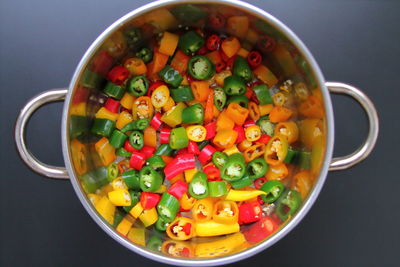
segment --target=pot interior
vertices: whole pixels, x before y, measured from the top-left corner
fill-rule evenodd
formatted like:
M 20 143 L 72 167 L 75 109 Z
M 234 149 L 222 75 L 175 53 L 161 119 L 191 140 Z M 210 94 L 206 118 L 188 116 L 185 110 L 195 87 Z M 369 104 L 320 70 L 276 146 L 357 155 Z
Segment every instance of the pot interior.
M 263 219 L 255 223 L 242 225 L 239 233 L 215 237 L 196 237 L 186 241 L 172 240 L 152 227 L 145 228 L 140 219 L 136 219 L 120 207 L 116 207 L 105 201 L 108 193 L 114 189 L 107 177 L 107 167 L 110 161 L 101 151 L 104 144 L 100 142 L 102 138 L 91 131 L 96 114 L 109 97 L 103 92 L 109 78 L 108 73 L 115 65 L 124 65 L 127 59 L 134 57 L 143 46 L 153 51 L 165 31 L 181 34 L 191 28 L 206 36 L 216 34 L 222 38 L 233 36 L 239 38 L 242 50 L 238 53 L 244 56 L 251 51 L 259 51 L 262 56 L 262 64 L 268 70 L 249 83 L 247 87 L 252 87 L 256 81 L 260 80 L 268 86 L 275 105 L 281 104 L 293 112 L 289 120 L 298 131 L 289 145 L 291 149 L 296 151 L 291 162 L 278 166 L 270 166 L 269 180 L 277 179 L 287 187 L 298 191 L 302 199 L 302 203 L 306 203 L 320 177 L 321 166 L 325 159 L 326 135 L 325 105 L 321 90 L 321 84 L 306 58 L 292 41 L 293 37 L 277 28 L 269 18 L 263 18 L 255 12 L 222 1 L 217 4 L 174 4 L 159 6 L 155 5 L 137 14 L 129 16 L 121 23 L 112 26 L 108 32 L 100 37 L 81 63 L 82 68 L 78 68 L 75 79 L 71 85 L 72 95 L 68 104 L 68 118 L 69 154 L 74 174 L 71 178 L 79 185 L 80 194 L 86 196 L 84 205 L 89 206 L 98 216 L 97 220 L 108 225 L 110 231 L 129 242 L 129 248 L 138 251 L 145 251 L 170 257 L 197 259 L 206 259 L 227 256 L 250 249 L 269 239 L 281 231 L 296 215 L 290 216 L 283 222 L 275 215 L 276 203 L 264 205 L 263 214 L 276 222 L 276 227 Z M 275 129 L 285 135 L 287 124 L 274 123 Z M 117 231 L 123 229 L 119 218 L 126 220 L 128 229 L 124 229 L 122 234 Z M 150 84 L 158 79 L 158 75 L 151 75 Z M 115 162 L 123 161 L 123 157 L 115 157 Z M 114 148 L 109 148 L 114 158 Z M 224 64 L 232 64 L 226 58 Z M 120 163 L 122 169 L 127 167 Z M 191 214 L 183 212 L 182 216 Z M 120 86 L 125 87 L 126 82 Z

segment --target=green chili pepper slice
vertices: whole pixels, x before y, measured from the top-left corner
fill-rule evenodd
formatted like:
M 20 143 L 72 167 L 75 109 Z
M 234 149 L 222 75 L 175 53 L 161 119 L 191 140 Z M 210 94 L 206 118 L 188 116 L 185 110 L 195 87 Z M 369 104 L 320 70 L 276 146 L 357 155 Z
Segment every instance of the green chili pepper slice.
M 179 102 L 190 101 L 194 99 L 193 93 L 191 87 L 187 85 L 180 85 L 179 87 L 175 88 L 171 88 L 170 91 L 171 96 L 175 102 Z
M 136 149 L 141 149 L 144 145 L 144 139 L 143 134 L 139 131 L 134 131 L 130 134 L 129 138 L 129 141 L 132 147 Z
M 237 56 L 234 62 L 233 69 L 233 74 L 243 79 L 243 81 L 248 82 L 252 79 L 253 75 L 252 71 L 246 59 L 240 56 Z
M 125 125 L 121 130 L 122 133 L 124 133 L 128 131 L 137 130 L 143 130 L 149 127 L 149 121 L 146 119 L 140 119 L 133 121 Z
M 255 93 L 256 97 L 258 100 L 260 105 L 272 104 L 273 102 L 272 98 L 269 92 L 269 90 L 266 84 L 258 84 L 253 87 L 253 92 Z
M 203 122 L 204 118 L 204 109 L 202 105 L 198 103 L 191 106 L 186 107 L 183 109 L 182 116 L 182 122 L 185 123 L 193 123 L 200 124 Z
M 87 133 L 88 131 L 88 121 L 89 121 L 88 117 L 84 116 L 75 115 L 71 115 L 70 118 L 69 131 L 70 129 L 70 138 L 73 139 L 74 139 Z
M 96 191 L 96 190 L 109 183 L 108 178 L 108 173 L 107 168 L 103 167 L 98 168 L 90 171 L 80 176 L 81 183 L 83 188 L 86 193 L 92 193 Z
M 127 43 L 130 48 L 135 48 L 140 45 L 143 40 L 143 34 L 140 28 L 133 27 L 125 31 L 124 32 L 124 33 L 126 40 Z
M 201 199 L 207 197 L 209 194 L 208 182 L 207 176 L 204 172 L 198 171 L 194 176 L 190 183 L 189 182 L 189 187 L 188 191 L 191 196 L 197 199 Z
M 247 167 L 247 171 L 249 175 L 249 178 L 254 180 L 255 179 L 259 178 L 265 175 L 268 170 L 269 167 L 265 160 L 262 158 L 257 158 L 248 163 Z
M 107 95 L 116 99 L 119 100 L 121 99 L 125 91 L 122 87 L 111 82 L 108 82 L 103 90 L 103 92 Z
M 91 131 L 93 133 L 101 136 L 108 137 L 111 135 L 115 128 L 115 122 L 111 120 L 98 118 L 95 118 L 94 121 Z
M 179 127 L 171 130 L 169 144 L 172 149 L 179 149 L 187 147 L 189 143 L 189 140 L 186 131 L 184 127 Z
M 301 197 L 300 193 L 294 190 L 287 190 L 282 194 L 278 200 L 276 208 L 276 213 L 278 216 L 282 221 L 286 221 L 289 217 L 290 216 L 294 215 L 297 210 L 300 206 L 301 202 Z
M 145 192 L 153 192 L 159 189 L 163 181 L 163 180 L 160 174 L 155 170 L 148 166 L 145 166 L 140 170 L 139 175 L 140 179 L 139 181 L 141 190 Z
M 124 143 L 128 137 L 128 136 L 123 133 L 119 130 L 117 130 L 117 129 L 113 131 L 109 140 L 109 143 L 116 148 L 118 148 L 122 147 Z
M 171 156 L 174 150 L 174 149 L 171 148 L 169 144 L 161 144 L 157 149 L 155 153 L 155 155 L 162 155 Z
M 228 191 L 226 183 L 223 181 L 211 181 L 213 182 L 208 182 L 209 194 L 209 196 L 214 197 L 220 197 L 226 195 Z
M 130 190 L 129 192 L 131 197 L 131 204 L 130 206 L 126 206 L 122 207 L 126 212 L 129 212 L 140 200 L 140 192 Z
M 163 219 L 164 221 L 169 223 L 173 221 L 175 218 L 177 213 L 178 213 L 180 206 L 179 201 L 177 198 L 170 194 L 166 192 L 164 192 L 159 203 L 158 202 L 157 209 L 159 217 Z
M 171 13 L 180 21 L 194 23 L 204 18 L 207 14 L 205 11 L 198 7 L 194 5 L 190 4 L 185 4 L 183 5 L 178 5 L 174 6 L 171 10 Z
M 267 203 L 272 203 L 276 201 L 281 195 L 284 191 L 285 189 L 284 185 L 280 182 L 276 180 L 271 180 L 266 182 L 261 186 L 260 190 L 261 190 L 267 193 L 266 195 L 261 195 L 262 200 Z
M 212 155 L 212 160 L 215 166 L 220 169 L 226 164 L 228 160 L 228 156 L 225 153 L 218 151 Z
M 168 226 L 169 222 L 164 220 L 163 218 L 159 216 L 155 224 L 155 226 L 156 230 L 160 231 L 165 232 Z
M 286 156 L 284 160 L 284 163 L 292 163 L 297 157 L 298 151 L 291 149 L 293 148 L 288 148 L 288 151 Z
M 269 136 L 273 136 L 274 134 L 275 125 L 272 123 L 271 123 L 268 115 L 264 115 L 266 116 L 262 116 L 256 123 L 261 128 L 262 132 L 269 135 Z
M 122 147 L 118 148 L 116 151 L 116 155 L 119 156 L 128 158 L 128 157 L 130 158 L 132 154 L 132 153 L 128 151 Z
M 118 167 L 116 163 L 111 163 L 107 168 L 107 178 L 109 182 L 113 181 L 118 176 L 119 172 L 119 171 Z
M 231 155 L 230 155 L 226 164 L 222 167 L 221 174 L 221 178 L 229 182 L 236 181 L 243 177 L 245 173 L 246 169 L 244 157 L 241 153 L 235 153 Z
M 128 80 L 127 84 L 126 86 L 129 93 L 136 97 L 143 96 L 147 93 L 149 87 L 149 83 L 148 79 L 145 76 L 141 75 L 137 75 L 139 76 L 135 76 Z
M 242 178 L 236 181 L 231 182 L 231 184 L 232 188 L 236 189 L 240 189 L 245 187 L 248 186 L 252 185 L 254 180 L 250 178 L 248 174 L 245 174 Z
M 174 87 L 178 87 L 181 83 L 183 80 L 183 78 L 178 71 L 173 68 L 169 65 L 166 65 L 162 70 L 158 72 L 159 77 L 163 79 L 164 82 Z
M 148 48 L 142 48 L 135 54 L 136 56 L 137 57 L 142 59 L 145 64 L 146 64 L 152 61 L 153 55 L 153 51 Z
M 146 247 L 151 250 L 154 251 L 159 252 L 161 251 L 161 247 L 163 242 L 161 238 L 159 236 L 155 235 L 154 235 L 150 237 L 146 244 Z
M 90 71 L 88 68 L 86 68 L 82 75 L 82 77 L 79 82 L 82 87 L 89 88 L 99 88 L 99 87 L 102 83 L 104 79 L 104 77 L 99 74 L 95 72 Z
M 224 90 L 220 87 L 216 87 L 215 89 L 214 87 L 214 104 L 216 108 L 220 111 L 222 111 L 227 101 L 227 97 Z
M 233 102 L 236 103 L 237 103 L 241 106 L 245 108 L 249 108 L 248 107 L 249 100 L 247 96 L 241 95 L 237 95 L 229 97 L 229 98 L 227 102 L 227 106 L 228 105 Z
M 194 78 L 198 80 L 206 80 L 210 78 L 214 75 L 215 71 L 215 68 L 211 61 L 206 57 L 201 55 L 198 55 L 193 57 L 189 60 L 188 67 L 188 71 L 190 75 Z
M 189 31 L 179 37 L 178 47 L 187 55 L 191 56 L 196 52 L 203 46 L 205 42 L 204 38 L 200 36 L 200 35 L 193 31 Z
M 129 170 L 122 173 L 122 178 L 129 189 L 135 190 L 139 190 L 140 188 L 140 178 L 139 173 L 138 171 L 133 169 L 134 170 Z
M 156 170 L 160 169 L 165 167 L 166 165 L 164 161 L 160 155 L 155 155 L 150 157 L 146 160 L 146 164 L 150 167 Z
M 230 76 L 229 76 L 224 79 L 224 90 L 226 94 L 230 96 L 233 95 L 243 95 L 246 91 L 246 86 L 242 79 L 238 76 L 234 75 Z

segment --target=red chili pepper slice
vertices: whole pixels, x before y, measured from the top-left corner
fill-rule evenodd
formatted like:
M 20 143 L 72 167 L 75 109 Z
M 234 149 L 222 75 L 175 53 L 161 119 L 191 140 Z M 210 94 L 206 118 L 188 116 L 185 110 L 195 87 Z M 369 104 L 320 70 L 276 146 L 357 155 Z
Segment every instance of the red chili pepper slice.
M 225 17 L 222 14 L 218 13 L 211 13 L 208 18 L 208 20 L 210 27 L 217 28 L 221 28 L 225 25 L 226 21 Z
M 239 206 L 239 224 L 243 224 L 250 223 L 260 220 L 262 216 L 262 210 L 261 206 L 257 201 L 253 201 L 253 202 L 244 203 Z
M 158 129 L 161 125 L 162 124 L 161 117 L 162 116 L 161 113 L 157 112 L 153 117 L 151 121 L 150 120 L 150 124 L 155 130 L 159 130 Z
M 212 122 L 207 124 L 203 127 L 205 127 L 207 132 L 206 135 L 205 139 L 208 140 L 209 140 L 215 137 L 216 133 L 216 122 Z
M 271 52 L 275 49 L 276 45 L 276 43 L 275 39 L 268 35 L 262 35 L 258 43 L 260 47 L 260 49 L 264 51 L 269 53 Z
M 155 147 L 147 146 L 143 146 L 141 150 L 139 151 L 141 152 L 145 155 L 145 159 L 149 158 L 149 157 L 153 156 L 156 150 L 156 148 Z
M 118 65 L 117 65 L 110 70 L 107 75 L 108 79 L 113 83 L 117 85 L 121 85 L 129 76 L 129 70 L 122 66 Z
M 133 152 L 138 152 L 138 149 L 136 149 L 133 147 L 131 145 L 129 141 L 129 139 L 127 139 L 124 144 L 124 149 L 128 151 L 128 152 L 135 153 Z
M 188 184 L 185 182 L 181 180 L 177 180 L 173 185 L 171 185 L 167 191 L 170 194 L 174 196 L 178 199 L 180 199 L 188 190 Z
M 247 230 L 243 232 L 244 235 L 246 240 L 250 243 L 257 243 L 263 240 L 277 230 L 279 226 L 278 223 L 271 218 L 269 217 L 263 217 L 261 220 L 250 226 Z
M 142 168 L 145 162 L 146 158 L 145 154 L 141 152 L 133 152 L 129 162 L 130 163 L 130 167 L 137 170 L 143 169 Z
M 189 144 L 187 148 L 188 153 L 193 153 L 191 154 L 199 155 L 200 153 L 200 151 L 196 142 L 192 141 L 189 141 Z
M 151 209 L 156 206 L 159 202 L 161 198 L 161 197 L 159 194 L 147 192 L 142 192 L 140 196 L 140 202 L 144 210 L 145 209 Z
M 151 83 L 147 92 L 147 96 L 149 96 L 150 97 L 155 89 L 159 88 L 158 87 L 162 85 L 167 85 L 162 81 L 156 81 L 152 83 Z
M 248 62 L 251 67 L 254 68 L 258 67 L 262 62 L 262 58 L 261 54 L 257 51 L 252 50 L 249 54 L 248 53 L 247 60 Z
M 169 140 L 171 132 L 171 129 L 166 127 L 163 127 L 160 132 L 160 144 L 169 144 Z
M 212 146 L 208 144 L 209 145 L 206 145 L 200 153 L 198 157 L 198 160 L 204 165 L 209 161 L 211 160 L 212 156 L 217 150 Z
M 225 70 L 226 67 L 226 63 L 222 61 L 218 62 L 215 66 L 217 74 L 218 73 L 224 70 Z
M 183 149 L 179 149 L 176 153 L 176 155 L 187 154 L 188 152 L 187 148 L 181 148 Z
M 267 179 L 265 177 L 261 177 L 259 178 L 254 181 L 254 185 L 256 189 L 260 189 L 262 185 L 266 182 L 267 182 Z
M 114 98 L 109 97 L 105 103 L 104 106 L 106 109 L 113 113 L 118 113 L 119 105 L 120 107 L 120 102 L 116 100 L 112 99 Z
M 241 142 L 245 140 L 246 139 L 245 134 L 244 128 L 243 127 L 239 125 L 234 125 L 236 126 L 232 129 L 238 133 L 238 136 L 235 142 L 236 144 Z
M 267 144 L 271 138 L 272 137 L 266 134 L 262 134 L 259 140 L 257 140 L 257 142 L 265 144 Z
M 212 181 L 216 181 L 214 180 L 221 178 L 220 174 L 220 170 L 214 165 L 209 165 L 204 168 L 203 167 L 203 171 L 207 176 L 208 180 Z
M 103 76 L 106 76 L 112 66 L 113 66 L 114 62 L 113 57 L 105 50 L 103 50 L 97 54 L 93 60 L 91 65 L 90 67 L 91 71 L 99 74 Z
M 195 159 L 194 154 L 188 154 L 182 154 L 178 155 L 169 163 L 168 163 L 164 169 L 165 177 L 168 181 L 169 180 L 186 170 L 195 168 Z
M 215 34 L 213 34 L 207 38 L 206 45 L 207 49 L 210 49 L 208 50 L 213 51 L 218 50 L 221 44 L 221 40 L 219 36 Z
M 255 121 L 250 119 L 251 120 L 246 120 L 243 125 L 244 127 L 245 128 L 256 125 Z
M 198 50 L 196 54 L 197 55 L 204 55 L 208 53 L 209 53 L 209 51 L 206 46 L 204 46 Z

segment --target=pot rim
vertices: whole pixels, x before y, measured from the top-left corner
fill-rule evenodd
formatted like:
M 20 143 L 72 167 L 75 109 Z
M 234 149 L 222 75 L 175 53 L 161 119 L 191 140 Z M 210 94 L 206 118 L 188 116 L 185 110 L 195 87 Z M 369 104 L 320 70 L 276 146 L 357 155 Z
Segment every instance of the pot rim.
M 110 236 L 116 241 L 125 247 L 145 257 L 159 262 L 183 266 L 200 266 L 219 265 L 226 264 L 242 260 L 258 253 L 271 246 L 289 233 L 303 218 L 308 212 L 316 200 L 326 179 L 327 174 L 332 156 L 334 141 L 334 120 L 331 100 L 329 92 L 325 84 L 325 80 L 319 67 L 311 53 L 304 44 L 286 25 L 270 14 L 263 10 L 248 3 L 236 0 L 158 0 L 142 6 L 128 13 L 113 23 L 97 37 L 84 54 L 75 70 L 70 83 L 68 93 L 65 100 L 63 111 L 61 132 L 62 142 L 62 148 L 65 165 L 69 174 L 72 185 L 80 201 L 93 220 Z M 295 216 L 278 231 L 264 241 L 252 247 L 230 255 L 216 258 L 200 259 L 193 259 L 175 258 L 152 252 L 132 243 L 120 235 L 113 229 L 108 224 L 95 210 L 91 205 L 86 195 L 83 191 L 73 170 L 72 159 L 69 150 L 70 142 L 68 132 L 69 119 L 68 112 L 71 101 L 73 91 L 78 80 L 94 53 L 113 32 L 126 22 L 137 16 L 160 7 L 177 3 L 196 3 L 221 4 L 229 6 L 238 7 L 255 16 L 261 18 L 280 30 L 296 47 L 302 54 L 309 64 L 313 72 L 322 94 L 324 101 L 324 105 L 326 117 L 326 126 L 327 130 L 324 160 L 320 170 L 318 181 L 314 184 L 314 188 Z

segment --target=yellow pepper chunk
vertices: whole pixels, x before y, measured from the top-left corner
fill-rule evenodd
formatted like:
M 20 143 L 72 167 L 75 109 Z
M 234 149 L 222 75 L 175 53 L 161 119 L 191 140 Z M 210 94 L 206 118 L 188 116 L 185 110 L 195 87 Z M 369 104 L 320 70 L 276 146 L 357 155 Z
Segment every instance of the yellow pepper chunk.
M 170 110 L 162 115 L 161 120 L 169 126 L 173 128 L 177 125 L 181 123 L 182 123 L 182 115 L 183 109 L 187 106 L 182 102 L 180 102 Z
M 95 115 L 96 118 L 103 119 L 108 119 L 114 121 L 116 121 L 119 115 L 117 114 L 119 113 L 114 113 L 108 110 L 104 107 L 101 107 L 97 112 Z
M 145 210 L 144 209 L 142 213 L 139 217 L 139 218 L 142 222 L 145 227 L 147 227 L 154 224 L 158 219 L 158 215 L 157 211 L 155 207 L 153 207 L 153 208 Z
M 162 85 L 158 87 L 155 89 L 151 96 L 151 101 L 154 107 L 157 108 L 161 108 L 167 104 L 168 100 L 170 97 L 170 93 L 168 87 L 164 85 Z
M 259 190 L 238 190 L 230 189 L 226 197 L 226 200 L 239 201 L 244 201 L 249 200 L 256 197 L 260 195 L 265 195 L 266 193 L 266 192 Z
M 127 218 L 123 218 L 121 222 L 118 225 L 116 229 L 119 233 L 125 236 L 129 231 L 131 228 L 133 223 L 128 219 Z
M 86 116 L 86 102 L 79 102 L 81 103 L 73 104 L 71 105 L 70 112 L 70 116 L 75 115 L 82 116 Z
M 128 188 L 123 179 L 121 178 L 123 177 L 119 177 L 115 179 L 114 179 L 111 184 L 114 190 L 118 190 L 120 189 L 127 190 Z
M 259 140 L 261 136 L 261 128 L 257 125 L 253 125 L 251 126 L 246 128 L 245 131 L 245 136 L 248 141 L 253 142 Z
M 193 125 L 186 128 L 186 132 L 189 139 L 190 140 L 196 142 L 200 142 L 204 141 L 206 136 L 207 132 L 206 128 L 201 125 Z
M 271 111 L 273 109 L 273 105 L 271 104 L 268 104 L 264 105 L 259 105 L 260 116 L 268 115 Z
M 98 212 L 108 223 L 113 224 L 114 222 L 114 218 L 115 208 L 116 208 L 107 197 L 108 196 L 104 196 L 96 203 L 95 207 Z
M 117 120 L 116 123 L 116 128 L 121 129 L 127 124 L 133 121 L 133 117 L 130 113 L 126 111 L 122 111 L 119 115 Z
M 195 255 L 200 258 L 209 257 L 219 257 L 224 255 L 229 254 L 234 251 L 237 247 L 246 242 L 244 235 L 239 232 L 234 234 L 223 237 L 215 241 L 206 242 L 197 244 L 195 248 Z
M 130 210 L 129 214 L 131 214 L 134 218 L 138 218 L 141 214 L 143 212 L 143 208 L 140 202 L 139 202 Z
M 166 192 L 167 189 L 165 185 L 161 185 L 157 190 L 152 193 L 156 193 L 161 194 L 165 192 Z
M 121 100 L 120 99 L 120 104 L 125 108 L 129 110 L 133 109 L 132 108 L 132 106 L 136 98 L 132 95 L 126 92 L 123 96 Z
M 185 179 L 187 183 L 190 183 L 193 178 L 194 175 L 196 174 L 198 170 L 195 168 L 193 169 L 189 169 L 184 171 L 184 173 Z
M 130 240 L 134 243 L 140 245 L 145 246 L 145 229 L 143 228 L 131 228 L 127 236 L 129 240 Z
M 196 235 L 200 237 L 217 236 L 229 234 L 238 232 L 240 231 L 240 227 L 238 223 L 228 224 L 224 224 L 218 223 L 212 220 L 207 220 L 209 221 L 201 222 L 197 222 L 195 225 L 195 229 Z
M 99 156 L 103 165 L 106 166 L 112 163 L 116 158 L 115 152 L 115 148 L 110 144 L 109 145 L 109 141 L 105 136 L 95 143 L 95 149 Z
M 169 97 L 166 103 L 162 108 L 164 112 L 166 112 L 170 110 L 175 106 L 175 102 L 172 97 Z
M 229 156 L 235 153 L 240 153 L 240 152 L 236 145 L 233 145 L 233 146 L 224 150 L 223 149 L 223 153 L 227 154 Z
M 118 206 L 130 206 L 131 202 L 131 197 L 127 189 L 118 189 L 108 193 L 109 200 L 115 205 Z
M 88 194 L 87 196 L 91 203 L 95 206 L 96 206 L 96 205 L 101 198 L 99 195 L 95 194 Z

